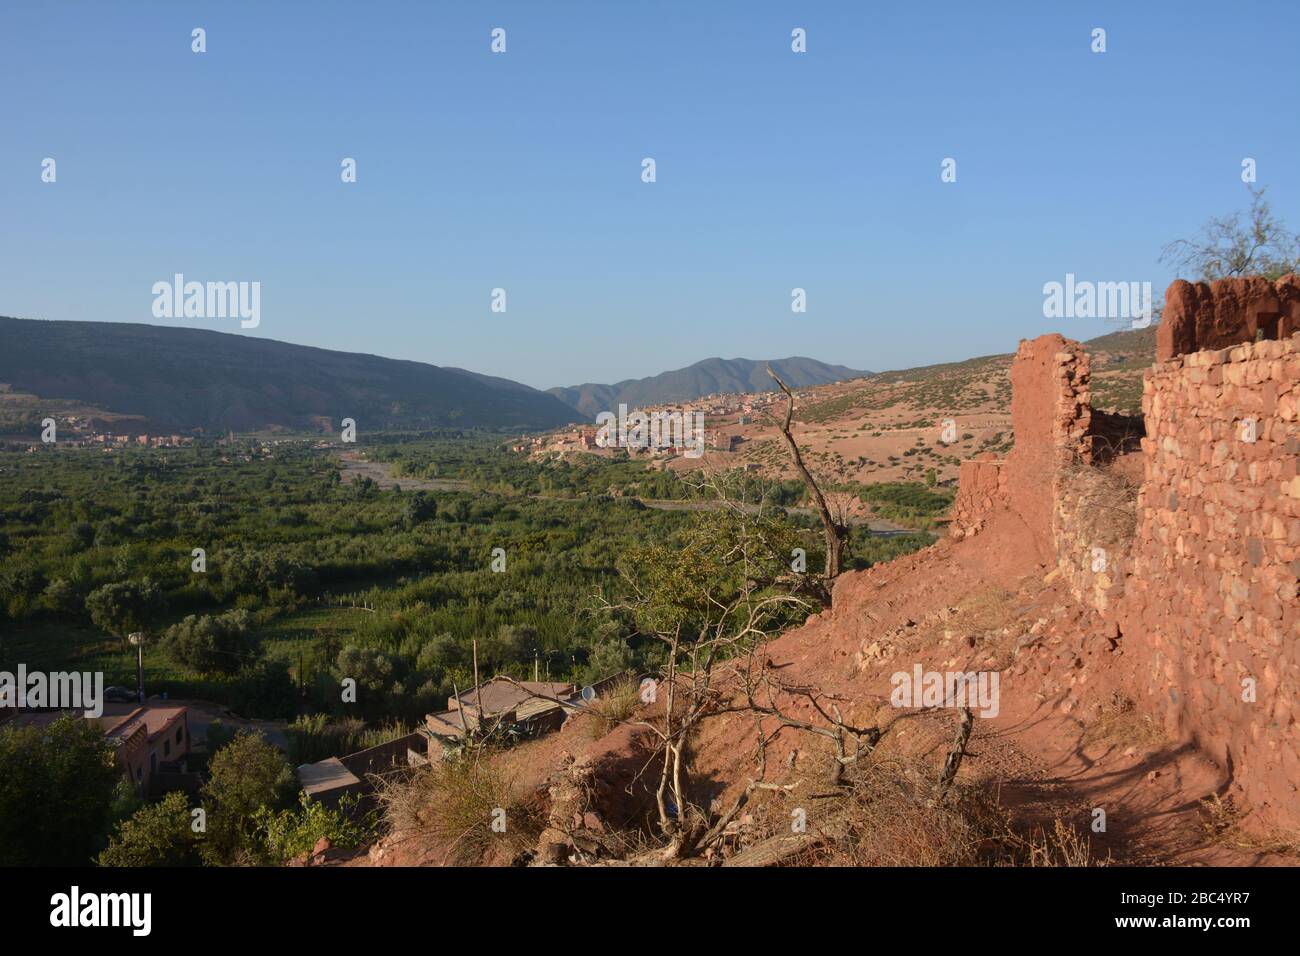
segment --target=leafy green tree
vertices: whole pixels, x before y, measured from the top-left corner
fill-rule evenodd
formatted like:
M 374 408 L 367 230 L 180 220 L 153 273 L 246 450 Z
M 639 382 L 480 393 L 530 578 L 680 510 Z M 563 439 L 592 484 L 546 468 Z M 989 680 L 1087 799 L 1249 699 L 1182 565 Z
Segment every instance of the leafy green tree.
M 44 573 L 39 569 L 28 567 L 17 567 L 0 575 L 0 601 L 8 610 L 10 616 L 17 619 L 26 615 L 48 585 L 48 581 Z
M 86 521 L 76 521 L 68 529 L 69 543 L 74 550 L 83 550 L 89 548 L 93 543 L 95 531 L 94 526 Z
M 408 498 L 403 513 L 403 524 L 409 531 L 424 522 L 434 519 L 437 515 L 437 500 L 424 491 L 417 491 Z
M 107 584 L 91 592 L 86 599 L 86 606 L 94 625 L 124 640 L 131 632 L 146 630 L 165 610 L 164 596 L 153 580 L 147 577 L 139 582 L 124 581 Z
M 347 487 L 347 496 L 349 500 L 360 502 L 370 500 L 377 497 L 379 490 L 378 486 L 370 476 L 355 476 Z
M 250 615 L 245 608 L 218 615 L 189 615 L 164 633 L 162 643 L 165 652 L 177 663 L 201 673 L 233 674 L 255 656 L 255 649 L 249 637 Z
M 635 661 L 635 654 L 625 641 L 618 639 L 610 639 L 597 644 L 592 650 L 584 674 L 584 681 L 591 683 L 631 669 Z
M 43 604 L 54 614 L 66 617 L 71 617 L 79 611 L 82 604 L 77 588 L 65 578 L 60 577 L 51 581 L 44 591 L 42 597 Z
M 372 647 L 361 647 L 350 644 L 342 649 L 339 654 L 336 667 L 336 673 L 340 680 L 350 678 L 356 681 L 358 689 L 374 692 L 382 691 L 388 687 L 393 676 L 393 663 L 389 656 L 379 649 Z
M 109 867 L 156 867 L 196 865 L 199 861 L 197 850 L 197 836 L 193 830 L 190 808 L 184 792 L 174 791 L 159 802 L 142 806 L 128 819 L 120 823 L 108 846 L 98 857 L 98 865 Z
M 264 807 L 278 809 L 285 806 L 295 787 L 293 772 L 282 755 L 259 733 L 243 732 L 211 758 L 209 777 L 203 788 L 203 802 L 207 817 L 207 834 L 199 849 L 205 862 L 221 865 L 258 863 L 263 860 L 258 829 L 257 811 Z
M 527 626 L 504 624 L 498 627 L 497 631 L 479 642 L 480 665 L 499 668 L 505 665 L 531 661 L 538 646 L 538 636 L 536 630 Z
M 436 673 L 444 669 L 464 663 L 465 659 L 464 648 L 450 633 L 443 633 L 436 636 L 423 645 L 417 656 L 417 666 L 420 671 L 428 673 Z
M 114 753 L 97 724 L 67 713 L 45 727 L 0 727 L 0 866 L 31 865 L 86 865 L 96 849 L 96 839 L 103 831 L 120 773 L 114 763 Z

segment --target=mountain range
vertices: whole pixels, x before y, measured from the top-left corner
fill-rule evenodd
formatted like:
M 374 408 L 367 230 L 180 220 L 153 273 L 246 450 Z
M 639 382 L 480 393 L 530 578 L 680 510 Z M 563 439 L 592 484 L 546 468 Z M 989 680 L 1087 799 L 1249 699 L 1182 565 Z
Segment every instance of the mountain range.
M 793 389 L 871 374 L 800 357 L 768 361 L 710 358 L 686 368 L 610 385 L 593 384 L 542 391 L 510 380 L 449 367 L 311 347 L 230 333 L 129 323 L 37 320 L 0 317 L 0 414 L 0 424 L 30 430 L 53 401 L 61 414 L 131 418 L 133 427 L 152 432 L 171 432 L 281 429 L 329 431 L 349 416 L 363 429 L 446 427 L 477 427 L 542 430 L 584 420 L 624 403 L 635 406 L 692 400 L 709 394 L 762 391 L 774 387 L 764 369 L 769 363 Z
M 766 371 L 768 365 L 792 388 L 802 388 L 865 377 L 874 373 L 824 363 L 804 356 L 765 361 L 760 360 L 709 358 L 684 368 L 641 379 L 629 379 L 610 385 L 591 383 L 577 386 L 550 388 L 548 392 L 590 419 L 603 410 L 616 412 L 620 403 L 632 407 L 689 401 L 715 393 L 747 393 L 771 390 L 776 387 Z
M 153 432 L 186 432 L 192 429 L 249 431 L 262 429 L 335 430 L 343 417 L 354 418 L 359 429 L 459 426 L 546 429 L 578 420 L 578 414 L 556 397 L 516 382 L 449 367 L 323 349 L 234 334 L 128 323 L 30 320 L 0 317 L 0 382 L 10 386 L 5 392 L 76 403 L 135 420 L 141 429 Z

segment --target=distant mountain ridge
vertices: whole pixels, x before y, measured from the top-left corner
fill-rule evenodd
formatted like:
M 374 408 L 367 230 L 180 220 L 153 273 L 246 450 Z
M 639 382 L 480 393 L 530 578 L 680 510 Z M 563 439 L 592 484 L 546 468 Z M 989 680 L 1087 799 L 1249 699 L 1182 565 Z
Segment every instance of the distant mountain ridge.
M 459 369 L 369 355 L 334 351 L 224 332 L 129 323 L 37 320 L 0 317 L 0 382 L 44 399 L 76 400 L 111 413 L 141 417 L 140 425 L 156 431 L 246 431 L 277 427 L 296 430 L 338 429 L 341 418 L 352 417 L 360 430 L 399 427 L 495 427 L 517 429 L 548 429 L 578 420 L 574 410 L 552 395 L 516 382 Z
M 743 359 L 709 358 L 684 368 L 640 379 L 630 379 L 610 385 L 590 383 L 576 386 L 550 388 L 548 392 L 591 420 L 601 411 L 617 411 L 619 403 L 634 406 L 690 401 L 715 393 L 745 393 L 767 391 L 776 387 L 765 370 L 768 365 L 793 389 L 870 376 L 872 372 L 823 363 L 805 356 L 766 361 Z

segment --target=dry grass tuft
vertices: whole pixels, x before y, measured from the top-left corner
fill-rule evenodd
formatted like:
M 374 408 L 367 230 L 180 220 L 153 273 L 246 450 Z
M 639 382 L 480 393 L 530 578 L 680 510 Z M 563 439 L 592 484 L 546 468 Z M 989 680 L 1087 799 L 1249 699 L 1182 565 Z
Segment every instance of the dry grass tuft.
M 591 728 L 592 736 L 597 739 L 604 736 L 616 727 L 619 723 L 630 719 L 635 712 L 640 700 L 640 689 L 638 683 L 629 678 L 613 684 L 586 708 L 592 715 Z
M 1248 831 L 1244 825 L 1245 815 L 1228 800 L 1223 800 L 1216 794 L 1201 801 L 1204 829 L 1211 839 L 1220 844 L 1250 851 L 1300 856 L 1300 833 L 1282 831 L 1276 828 L 1267 828 Z
M 942 799 L 934 788 L 934 774 L 923 774 L 919 767 L 896 757 L 873 762 L 858 775 L 846 805 L 848 833 L 838 844 L 835 862 L 858 866 L 970 866 L 985 863 L 990 849 L 1007 838 L 1009 831 L 1005 814 L 982 791 L 954 785 Z
M 1137 496 L 1140 484 L 1120 469 L 1078 464 L 1067 470 L 1063 478 L 1063 492 L 1068 507 L 1072 507 L 1083 539 L 1098 547 L 1121 551 L 1133 540 L 1137 526 Z
M 1090 838 L 1082 836 L 1075 828 L 1067 824 L 1058 817 L 1053 820 L 1052 830 L 1037 828 L 1027 839 L 1020 841 L 1017 857 L 1011 864 L 1032 867 L 1086 867 L 1106 866 L 1110 862 L 1109 857 L 1098 859 L 1092 858 Z
M 1103 742 L 1146 749 L 1157 746 L 1165 741 L 1165 735 L 1159 726 L 1148 715 L 1140 714 L 1132 700 L 1117 695 L 1111 703 L 1101 708 L 1096 718 L 1085 723 L 1082 740 L 1085 745 Z
M 1037 828 L 1026 836 L 1016 830 L 1012 816 L 985 787 L 955 784 L 943 793 L 935 787 L 935 774 L 923 762 L 893 756 L 874 760 L 860 770 L 841 810 L 844 826 L 813 855 L 833 865 L 870 866 L 1105 866 L 1110 860 L 1093 858 L 1089 839 L 1058 818 L 1049 829 Z
M 462 865 L 478 863 L 493 849 L 502 849 L 513 854 L 535 845 L 541 827 L 536 815 L 519 800 L 511 781 L 483 754 L 467 754 L 446 758 L 403 779 L 380 783 L 379 795 L 385 820 L 392 831 L 425 835 L 448 845 L 446 862 Z M 493 830 L 494 820 L 498 827 L 504 822 L 504 831 Z

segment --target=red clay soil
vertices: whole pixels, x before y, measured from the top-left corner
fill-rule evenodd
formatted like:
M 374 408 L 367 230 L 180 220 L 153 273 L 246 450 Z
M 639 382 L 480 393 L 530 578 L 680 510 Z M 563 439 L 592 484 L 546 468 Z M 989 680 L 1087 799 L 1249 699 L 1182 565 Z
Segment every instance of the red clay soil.
M 939 769 L 957 723 L 953 710 L 913 710 L 890 707 L 890 675 L 919 663 L 927 670 L 1001 671 L 1000 713 L 977 720 L 958 779 L 992 789 L 1020 823 L 1049 825 L 1058 817 L 1091 839 L 1091 856 L 1122 863 L 1254 865 L 1295 864 L 1295 858 L 1241 849 L 1208 835 L 1202 799 L 1231 795 L 1224 771 L 1186 741 L 1087 740 L 1088 723 L 1114 701 L 1114 676 L 1125 666 L 1122 643 L 1096 616 L 1073 601 L 1037 548 L 1037 536 L 1014 513 L 1002 512 L 975 538 L 945 542 L 863 572 L 847 572 L 836 583 L 833 607 L 771 642 L 767 656 L 785 686 L 808 685 L 838 702 L 846 722 L 865 726 L 877 722 Z M 655 780 L 643 732 L 626 725 L 594 740 L 589 716 L 571 718 L 560 732 L 506 751 L 498 760 L 520 793 L 551 811 L 551 824 L 569 834 L 630 826 L 649 817 L 648 790 Z M 751 779 L 759 778 L 753 716 L 723 715 L 706 720 L 693 749 L 690 770 L 695 802 L 716 808 L 728 806 Z M 767 746 L 765 779 L 782 783 L 791 771 L 825 759 L 814 737 L 782 729 Z M 441 865 L 447 852 L 429 839 L 388 837 L 352 865 Z M 781 701 L 788 714 L 823 724 L 809 704 L 794 695 Z M 988 606 L 1005 615 L 991 636 L 978 608 Z M 1093 833 L 1089 828 L 1096 807 L 1106 810 L 1106 833 Z M 503 857 L 483 861 L 501 866 L 511 861 Z M 581 778 L 577 791 L 563 780 Z
M 769 657 L 787 685 L 805 683 L 850 702 L 841 706 L 847 723 L 884 722 L 892 734 L 922 734 L 938 770 L 957 722 L 953 711 L 905 711 L 889 706 L 890 675 L 919 663 L 928 671 L 1001 670 L 1000 711 L 996 717 L 978 718 L 958 780 L 975 779 L 999 792 L 1001 802 L 1023 820 L 1048 824 L 1057 816 L 1091 838 L 1093 858 L 1109 856 L 1114 863 L 1253 865 L 1297 862 L 1292 858 L 1231 848 L 1209 837 L 1201 799 L 1229 793 L 1226 773 L 1188 742 L 1166 741 L 1148 745 L 1084 741 L 1087 722 L 1115 700 L 1112 675 L 1124 667 L 1122 644 L 1094 613 L 1077 605 L 1036 548 L 1037 537 L 1013 514 L 1004 512 L 977 536 L 958 543 L 948 541 L 869 570 L 845 574 L 836 584 L 833 607 L 769 644 Z M 730 781 L 720 794 L 726 804 L 754 773 L 752 720 L 722 716 L 710 724 L 695 752 L 694 776 Z M 1009 608 L 1005 642 L 995 648 L 963 624 L 962 603 L 1001 590 Z M 783 768 L 791 750 L 808 747 L 808 738 L 791 731 L 767 753 L 767 767 Z M 1091 833 L 1094 807 L 1106 810 L 1106 833 Z M 795 715 L 815 720 L 811 707 Z

